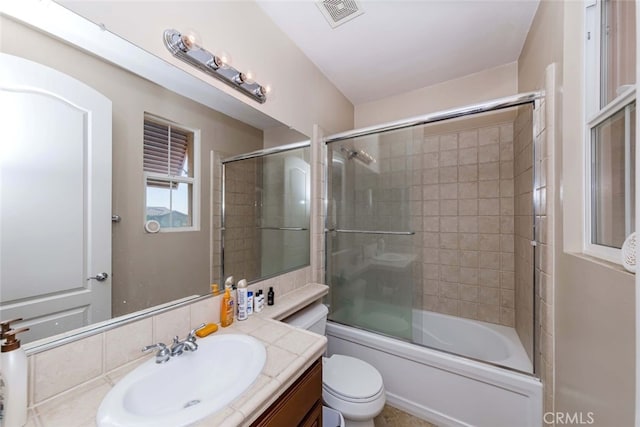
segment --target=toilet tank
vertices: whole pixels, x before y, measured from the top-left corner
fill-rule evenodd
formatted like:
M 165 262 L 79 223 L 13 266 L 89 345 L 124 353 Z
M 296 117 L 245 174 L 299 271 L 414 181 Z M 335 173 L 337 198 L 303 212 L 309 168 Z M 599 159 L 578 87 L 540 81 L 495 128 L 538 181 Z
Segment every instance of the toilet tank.
M 319 301 L 317 302 L 305 307 L 283 320 L 283 322 L 287 323 L 295 327 L 308 330 L 317 334 L 324 335 L 325 331 L 328 312 L 328 308 Z

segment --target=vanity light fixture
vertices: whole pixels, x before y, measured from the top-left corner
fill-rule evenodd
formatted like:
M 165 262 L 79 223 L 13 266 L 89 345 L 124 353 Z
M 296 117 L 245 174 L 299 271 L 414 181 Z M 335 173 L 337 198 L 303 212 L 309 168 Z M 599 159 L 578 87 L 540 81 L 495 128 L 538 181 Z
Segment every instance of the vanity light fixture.
M 254 81 L 252 72 L 242 72 L 229 65 L 225 57 L 219 56 L 211 53 L 198 45 L 196 38 L 193 34 L 182 34 L 176 30 L 170 29 L 164 31 L 164 44 L 173 56 L 186 62 L 209 75 L 218 79 L 255 100 L 260 103 L 265 103 L 269 89 Z

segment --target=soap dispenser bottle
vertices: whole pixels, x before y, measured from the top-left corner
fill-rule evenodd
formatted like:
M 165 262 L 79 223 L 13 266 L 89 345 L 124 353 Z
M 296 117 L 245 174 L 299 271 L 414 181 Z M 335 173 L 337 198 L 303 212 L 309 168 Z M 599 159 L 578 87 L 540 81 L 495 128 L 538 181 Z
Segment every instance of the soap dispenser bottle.
M 11 329 L 4 332 L 5 341 L 1 344 L 0 363 L 0 368 L 4 383 L 3 420 L 3 427 L 21 427 L 25 425 L 27 420 L 27 359 L 25 351 L 20 345 L 20 341 L 15 337 L 19 333 L 26 332 L 30 328 L 21 328 L 16 330 Z

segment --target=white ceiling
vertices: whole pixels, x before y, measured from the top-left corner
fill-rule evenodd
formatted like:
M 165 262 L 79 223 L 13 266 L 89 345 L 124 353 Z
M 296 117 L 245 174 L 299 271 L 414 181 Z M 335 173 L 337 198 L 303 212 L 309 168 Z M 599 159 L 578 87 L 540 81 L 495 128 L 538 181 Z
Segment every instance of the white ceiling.
M 334 29 L 330 28 L 314 1 L 257 0 L 258 4 L 271 18 L 300 48 L 354 105 L 413 90 L 470 74 L 517 60 L 538 5 L 539 0 L 412 0 L 373 0 L 361 2 L 364 14 Z

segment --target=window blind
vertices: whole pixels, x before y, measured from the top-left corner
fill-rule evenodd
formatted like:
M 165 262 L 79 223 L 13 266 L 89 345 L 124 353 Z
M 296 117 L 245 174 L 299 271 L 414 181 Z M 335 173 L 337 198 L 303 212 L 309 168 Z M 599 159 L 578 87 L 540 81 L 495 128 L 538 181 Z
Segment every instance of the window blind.
M 174 177 L 188 176 L 187 165 L 190 141 L 190 132 L 168 125 L 161 124 L 145 119 L 144 124 L 144 134 L 143 138 L 144 146 L 144 171 L 166 175 L 168 177 L 176 176 Z

